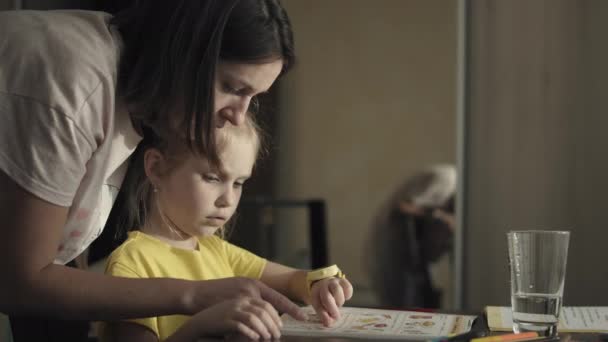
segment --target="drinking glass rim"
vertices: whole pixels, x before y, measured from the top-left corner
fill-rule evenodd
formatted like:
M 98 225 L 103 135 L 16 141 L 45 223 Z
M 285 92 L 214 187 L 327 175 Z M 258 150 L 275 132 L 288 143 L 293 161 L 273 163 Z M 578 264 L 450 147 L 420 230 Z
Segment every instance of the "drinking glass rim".
M 512 230 L 506 233 L 509 234 L 532 233 L 537 234 L 562 234 L 569 235 L 571 231 L 561 230 L 542 230 L 538 229 L 540 230 Z

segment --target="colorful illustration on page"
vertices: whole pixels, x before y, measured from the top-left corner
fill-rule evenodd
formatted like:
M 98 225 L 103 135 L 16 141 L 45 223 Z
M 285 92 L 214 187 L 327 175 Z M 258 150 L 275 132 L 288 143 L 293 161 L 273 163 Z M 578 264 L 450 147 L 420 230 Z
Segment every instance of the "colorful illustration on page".
M 394 317 L 390 314 L 380 313 L 365 313 L 354 316 L 355 318 L 350 325 L 346 327 L 347 331 L 352 332 L 376 331 L 381 332 L 386 331 L 389 327 L 393 325 L 393 321 Z

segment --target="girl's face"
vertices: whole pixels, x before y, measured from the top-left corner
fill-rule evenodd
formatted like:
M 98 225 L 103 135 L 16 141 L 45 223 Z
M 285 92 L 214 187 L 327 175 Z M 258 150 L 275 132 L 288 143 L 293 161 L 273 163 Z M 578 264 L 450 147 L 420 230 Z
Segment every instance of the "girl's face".
M 214 234 L 217 229 L 227 223 L 234 213 L 241 197 L 244 182 L 250 177 L 255 160 L 257 147 L 246 138 L 240 137 L 234 137 L 224 147 L 220 155 L 222 162 L 222 170 L 214 169 L 204 158 L 191 155 L 165 176 L 160 178 L 156 185 L 158 189 L 157 197 L 163 214 L 181 230 L 191 236 L 205 236 Z
M 216 123 L 216 127 L 221 128 L 227 121 L 237 126 L 243 123 L 252 98 L 258 94 L 267 92 L 282 70 L 283 64 L 282 60 L 278 59 L 271 62 L 256 64 L 251 64 L 228 62 L 220 62 L 218 65 L 214 88 L 214 110 Z

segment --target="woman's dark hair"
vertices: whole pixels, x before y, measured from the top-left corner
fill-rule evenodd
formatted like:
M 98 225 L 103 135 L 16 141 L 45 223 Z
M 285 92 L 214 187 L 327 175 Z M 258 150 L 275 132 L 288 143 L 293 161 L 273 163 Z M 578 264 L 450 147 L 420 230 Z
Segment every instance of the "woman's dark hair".
M 287 14 L 278 0 L 138 0 L 129 8 L 118 13 L 110 22 L 118 28 L 124 42 L 124 49 L 119 70 L 118 86 L 121 96 L 132 111 L 132 119 L 137 132 L 144 135 L 144 127 L 148 127 L 158 135 L 166 138 L 176 135 L 169 129 L 177 127 L 188 137 L 189 148 L 207 156 L 213 162 L 219 162 L 215 145 L 213 115 L 214 102 L 213 93 L 216 68 L 220 60 L 244 63 L 263 63 L 279 59 L 283 61 L 283 74 L 293 65 L 295 59 L 291 27 Z M 177 113 L 183 113 L 182 117 L 173 117 Z

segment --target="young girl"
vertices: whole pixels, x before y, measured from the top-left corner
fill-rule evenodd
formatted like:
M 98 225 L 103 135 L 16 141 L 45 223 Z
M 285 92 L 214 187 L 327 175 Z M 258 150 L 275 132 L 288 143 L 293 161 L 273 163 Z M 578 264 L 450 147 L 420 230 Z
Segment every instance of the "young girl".
M 260 146 L 260 133 L 250 115 L 240 127 L 228 124 L 215 136 L 220 159 L 216 165 L 204 156 L 190 151 L 182 140 L 145 142 L 138 149 L 132 171 L 140 167 L 140 179 L 131 183 L 136 185 L 131 193 L 135 195 L 133 214 L 127 217 L 124 223 L 127 228 L 137 228 L 128 234 L 128 239 L 112 253 L 105 272 L 115 276 L 138 278 L 152 278 L 167 277 L 194 280 L 205 280 L 239 276 L 256 279 L 291 298 L 312 305 L 323 322 L 328 325 L 339 317 L 339 307 L 352 296 L 352 286 L 339 271 L 309 285 L 308 272 L 291 268 L 265 260 L 222 239 L 222 230 L 237 208 L 246 180 L 250 177 Z M 216 335 L 237 332 L 253 339 L 280 337 L 280 317 L 271 304 L 258 299 L 237 299 L 218 304 L 191 317 L 178 315 L 146 318 L 111 324 L 108 330 L 116 340 L 140 341 L 191 340 L 202 335 Z

